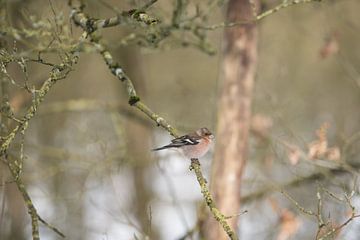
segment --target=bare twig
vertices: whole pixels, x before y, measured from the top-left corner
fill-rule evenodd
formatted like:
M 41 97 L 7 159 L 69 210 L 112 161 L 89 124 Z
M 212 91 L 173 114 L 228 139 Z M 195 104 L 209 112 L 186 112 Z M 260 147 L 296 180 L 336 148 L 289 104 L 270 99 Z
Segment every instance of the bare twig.
M 303 213 L 307 215 L 313 216 L 317 216 L 316 215 L 313 211 L 309 210 L 308 210 L 303 207 L 293 198 L 286 192 L 283 190 L 279 191 L 291 202 L 295 205 L 297 209 L 301 211 Z
M 206 30 L 213 30 L 231 27 L 235 27 L 241 25 L 247 24 L 259 21 L 279 11 L 279 10 L 287 8 L 291 6 L 299 4 L 316 2 L 320 2 L 323 0 L 290 0 L 288 1 L 284 1 L 278 5 L 258 15 L 255 15 L 253 19 L 234 22 L 216 24 L 208 26 L 198 26 L 198 28 Z M 250 0 L 251 4 L 253 0 Z
M 77 63 L 79 53 L 76 45 L 66 56 L 61 64 L 53 65 L 50 73 L 50 77 L 46 80 L 38 90 L 34 89 L 31 90 L 33 95 L 33 100 L 31 105 L 21 119 L 17 120 L 17 124 L 7 135 L 2 137 L 0 148 L 0 155 L 5 163 L 7 164 L 15 183 L 23 198 L 31 218 L 32 232 L 32 236 L 33 240 L 40 240 L 38 220 L 39 220 L 52 230 L 61 236 L 65 236 L 59 230 L 49 224 L 41 218 L 40 218 L 34 205 L 21 179 L 20 175 L 22 168 L 22 163 L 24 156 L 22 151 L 24 143 L 22 140 L 20 143 L 21 147 L 20 154 L 20 162 L 16 159 L 12 161 L 8 159 L 7 152 L 17 135 L 19 134 L 23 135 L 28 126 L 31 119 L 36 115 L 38 108 L 57 81 L 66 78 L 69 73 L 72 69 L 72 66 Z M 8 61 L 14 61 L 25 63 L 25 60 L 22 58 L 18 61 L 14 58 L 8 58 Z M 81 43 L 85 37 L 83 35 L 79 41 Z M 25 66 L 24 66 L 22 71 L 26 71 Z
M 339 231 L 343 228 L 353 220 L 358 217 L 360 217 L 360 215 L 356 215 L 356 211 L 354 206 L 351 201 L 351 198 L 354 196 L 355 192 L 353 189 L 349 195 L 344 194 L 344 200 L 338 197 L 334 198 L 343 202 L 347 204 L 351 211 L 351 216 L 341 224 L 337 226 L 332 227 L 324 233 L 324 229 L 330 225 L 331 221 L 324 222 L 322 214 L 322 199 L 321 192 L 322 188 L 318 187 L 317 194 L 316 194 L 318 202 L 317 207 L 317 212 L 315 212 L 308 210 L 303 207 L 293 198 L 289 194 L 282 190 L 280 192 L 291 202 L 292 202 L 299 211 L 307 215 L 315 217 L 317 219 L 318 227 L 315 238 L 317 240 L 324 240 Z M 334 196 L 336 195 L 331 193 L 330 196 Z M 331 191 L 327 191 L 328 195 Z

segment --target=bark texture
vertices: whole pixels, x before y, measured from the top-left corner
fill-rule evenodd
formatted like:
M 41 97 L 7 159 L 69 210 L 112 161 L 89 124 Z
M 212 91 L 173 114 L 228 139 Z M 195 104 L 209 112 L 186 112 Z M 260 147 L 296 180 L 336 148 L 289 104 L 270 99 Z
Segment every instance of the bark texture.
M 211 188 L 217 205 L 220 211 L 227 216 L 234 215 L 239 213 L 241 204 L 240 200 L 241 180 L 247 158 L 249 131 L 251 116 L 251 106 L 257 59 L 257 29 L 255 23 L 241 25 L 238 27 L 226 28 L 224 32 L 223 47 L 223 59 L 221 69 L 221 79 L 222 87 L 218 105 L 218 115 L 217 138 L 213 165 L 212 184 Z M 245 20 L 253 19 L 253 10 L 248 0 L 230 0 L 227 7 L 226 22 L 235 22 Z M 213 219 L 209 218 L 206 224 L 205 239 L 211 240 L 215 240 L 227 239 L 227 237 L 217 222 Z M 237 229 L 238 217 L 233 217 L 227 221 L 233 229 Z

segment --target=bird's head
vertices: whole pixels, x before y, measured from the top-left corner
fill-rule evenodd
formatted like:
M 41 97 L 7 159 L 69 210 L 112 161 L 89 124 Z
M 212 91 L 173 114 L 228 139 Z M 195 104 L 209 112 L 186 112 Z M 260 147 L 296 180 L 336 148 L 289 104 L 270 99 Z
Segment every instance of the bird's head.
M 200 136 L 203 137 L 206 137 L 210 139 L 214 139 L 215 138 L 214 136 L 208 128 L 204 127 L 199 129 L 195 132 Z

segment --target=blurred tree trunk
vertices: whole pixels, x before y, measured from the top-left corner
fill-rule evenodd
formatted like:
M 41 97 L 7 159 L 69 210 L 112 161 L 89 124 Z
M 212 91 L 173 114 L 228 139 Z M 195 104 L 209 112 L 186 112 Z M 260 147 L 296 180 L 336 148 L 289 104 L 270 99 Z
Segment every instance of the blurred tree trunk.
M 135 215 L 137 218 L 141 228 L 145 234 L 148 234 L 151 239 L 159 239 L 158 233 L 154 226 L 150 226 L 150 222 L 149 203 L 152 198 L 152 193 L 147 182 L 146 177 L 150 160 L 150 146 L 151 132 L 150 128 L 136 121 L 132 118 L 128 118 L 125 125 L 128 154 L 131 158 L 135 189 L 134 210 Z M 128 48 L 123 52 L 121 54 L 121 59 L 124 59 L 124 67 L 131 76 L 136 89 L 139 94 L 142 98 L 146 97 L 146 85 L 144 79 L 144 75 L 142 71 L 142 61 L 137 50 L 133 48 Z M 150 233 L 150 227 L 152 228 Z
M 218 207 L 222 213 L 228 216 L 238 214 L 241 206 L 240 199 L 241 180 L 247 157 L 248 147 L 249 129 L 251 117 L 251 105 L 257 59 L 257 29 L 255 23 L 251 23 L 242 25 L 238 27 L 226 28 L 224 32 L 223 60 L 222 61 L 221 71 L 222 88 L 218 106 L 218 114 L 217 137 L 215 153 L 213 164 L 212 184 L 211 189 Z M 254 12 L 248 0 L 230 0 L 227 7 L 227 11 L 226 22 L 234 22 L 252 19 Z M 220 225 L 210 216 L 206 224 L 205 239 L 209 240 L 213 240 L 228 239 Z M 237 228 L 238 217 L 234 217 L 228 220 L 230 225 L 235 231 Z M 256 7 L 259 3 L 255 1 Z
M 8 184 L 5 188 L 4 192 L 6 195 L 7 214 L 9 214 L 9 219 L 11 219 L 10 231 L 6 237 L 5 233 L 4 239 L 10 239 L 23 240 L 28 239 L 24 232 L 25 227 L 29 220 L 24 218 L 28 216 L 24 205 L 24 201 L 16 185 L 14 184 Z M 7 233 L 6 225 L 5 223 L 2 230 Z M 4 221 L 4 219 L 1 220 Z

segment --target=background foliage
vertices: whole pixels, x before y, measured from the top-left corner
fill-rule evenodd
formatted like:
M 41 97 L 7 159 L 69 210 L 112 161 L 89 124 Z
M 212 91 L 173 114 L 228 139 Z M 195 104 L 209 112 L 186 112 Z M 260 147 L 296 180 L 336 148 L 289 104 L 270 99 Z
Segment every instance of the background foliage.
M 169 140 L 169 136 L 135 109 L 127 105 L 128 96 L 122 82 L 112 75 L 95 46 L 80 37 L 82 30 L 70 20 L 71 9 L 65 1 L 1 1 L 0 41 L 2 112 L 2 148 L 0 203 L 0 239 L 30 239 L 31 223 L 23 195 L 18 189 L 20 178 L 40 216 L 71 239 L 177 239 L 194 232 L 193 239 L 197 239 L 197 220 L 203 210 L 199 206 L 202 201 L 200 190 L 187 162 L 175 153 L 151 154 L 150 149 Z M 250 160 L 246 170 L 243 187 L 243 208 L 249 212 L 241 216 L 240 237 L 244 239 L 312 239 L 340 226 L 338 239 L 357 239 L 356 208 L 359 204 L 357 178 L 359 165 L 360 129 L 360 63 L 358 10 L 360 6 L 357 0 L 329 1 L 287 7 L 259 21 L 259 60 L 254 103 Z M 142 1 L 92 1 L 85 1 L 85 12 L 93 17 L 101 19 L 118 15 L 123 16 L 124 24 L 100 30 L 103 42 L 131 79 L 143 101 L 183 133 L 205 125 L 215 130 L 218 92 L 220 85 L 217 79 L 221 48 L 223 1 L 161 1 L 148 6 Z M 40 224 L 41 239 L 56 239 L 60 237 L 50 229 Z M 206 176 L 209 177 L 211 154 L 200 160 Z M 282 3 L 270 0 L 263 2 L 263 12 Z M 6 150 L 8 136 L 17 125 L 18 133 Z M 130 10 L 145 7 L 146 15 L 144 19 Z M 43 100 L 41 87 L 47 81 L 51 88 Z M 344 228 L 340 225 L 353 218 L 353 222 Z M 318 212 L 320 202 L 322 211 Z

